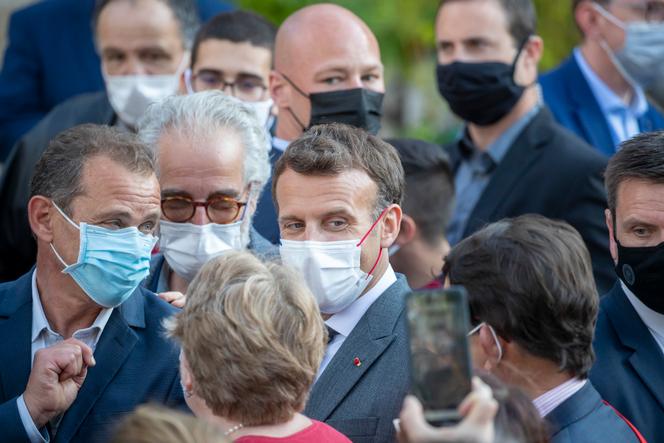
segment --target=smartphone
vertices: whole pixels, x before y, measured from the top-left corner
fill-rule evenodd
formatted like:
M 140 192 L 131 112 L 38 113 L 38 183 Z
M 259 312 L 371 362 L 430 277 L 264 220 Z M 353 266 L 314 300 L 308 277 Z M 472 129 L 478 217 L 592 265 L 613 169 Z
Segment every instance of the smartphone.
M 412 390 L 423 404 L 425 419 L 429 422 L 437 425 L 460 420 L 457 407 L 471 390 L 472 366 L 467 336 L 470 329 L 469 310 L 466 290 L 458 285 L 445 289 L 414 291 L 407 296 L 407 312 L 410 339 Z

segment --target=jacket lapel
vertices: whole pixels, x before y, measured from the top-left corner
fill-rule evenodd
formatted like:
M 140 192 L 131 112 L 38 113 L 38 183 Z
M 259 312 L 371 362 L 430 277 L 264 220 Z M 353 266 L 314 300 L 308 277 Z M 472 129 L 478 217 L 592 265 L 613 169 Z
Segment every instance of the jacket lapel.
M 539 156 L 549 137 L 550 128 L 554 123 L 549 110 L 544 107 L 526 127 L 508 150 L 505 156 L 495 170 L 489 182 L 469 217 L 463 236 L 466 237 L 489 222 L 494 221 L 496 212 L 532 164 Z
M 2 388 L 2 402 L 7 401 L 19 395 L 25 390 L 31 369 L 31 341 L 32 319 L 32 271 L 16 281 L 13 287 L 7 288 L 0 300 L 0 337 L 6 338 L 0 341 L 0 355 L 6 356 L 0 368 L 0 381 Z
M 145 327 L 143 312 L 143 295 L 139 288 L 121 307 L 115 309 L 104 329 L 95 350 L 96 366 L 90 369 L 75 401 L 63 417 L 57 432 L 55 442 L 62 442 L 70 441 L 93 407 L 98 398 L 102 395 L 108 385 L 113 379 L 131 353 L 138 340 L 137 336 L 130 326 L 137 327 Z
M 601 404 L 601 398 L 589 380 L 587 380 L 585 385 L 577 392 L 553 410 L 545 417 L 551 426 L 551 435 L 553 436 L 562 430 L 585 417 Z
M 634 350 L 628 360 L 641 379 L 643 383 L 657 400 L 662 408 L 664 408 L 664 355 L 645 325 L 640 318 L 622 290 L 618 283 L 607 297 L 611 297 L 604 304 L 605 311 L 623 345 Z
M 344 342 L 313 387 L 304 413 L 311 418 L 321 421 L 327 420 L 333 412 L 358 382 L 395 339 L 394 328 L 405 306 L 402 296 L 407 290 L 407 286 L 403 277 L 399 276 L 398 281 L 385 291 L 372 305 Z M 355 358 L 359 358 L 361 363 L 358 367 L 355 363 Z

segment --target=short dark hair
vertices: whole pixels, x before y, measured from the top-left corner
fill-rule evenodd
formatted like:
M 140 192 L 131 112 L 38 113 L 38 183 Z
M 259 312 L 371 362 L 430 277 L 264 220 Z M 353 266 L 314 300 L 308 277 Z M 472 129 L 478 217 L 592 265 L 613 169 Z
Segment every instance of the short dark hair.
M 194 66 L 200 44 L 209 39 L 226 40 L 236 43 L 242 43 L 247 42 L 253 46 L 268 49 L 273 56 L 277 29 L 274 25 L 262 16 L 253 12 L 244 10 L 236 10 L 218 14 L 202 26 L 196 35 L 193 46 L 191 57 L 191 66 Z
M 508 24 L 508 31 L 512 37 L 516 46 L 520 46 L 525 42 L 527 38 L 537 33 L 537 14 L 532 0 L 491 0 L 498 2 L 505 13 Z M 464 1 L 478 1 L 476 0 L 441 0 L 437 13 L 439 13 L 443 6 L 448 3 Z
M 63 131 L 50 141 L 47 148 L 42 155 L 35 168 L 31 183 L 31 196 L 40 195 L 52 199 L 63 211 L 68 212 L 72 200 L 83 192 L 81 178 L 84 166 L 89 159 L 96 156 L 105 156 L 125 167 L 130 171 L 147 176 L 153 174 L 155 170 L 154 158 L 151 150 L 139 140 L 136 135 L 116 128 L 103 125 L 89 124 L 83 124 Z
M 178 22 L 182 38 L 183 45 L 186 49 L 190 49 L 193 43 L 195 35 L 200 25 L 198 13 L 198 6 L 196 0 L 156 0 L 165 4 L 171 10 L 176 21 Z M 95 36 L 99 17 L 104 8 L 113 2 L 119 0 L 96 0 L 93 16 L 92 25 Z
M 609 161 L 605 173 L 605 184 L 607 195 L 608 206 L 614 217 L 617 205 L 617 195 L 620 184 L 625 181 L 632 179 L 644 180 L 656 184 L 664 184 L 664 130 L 655 132 L 642 133 L 620 144 L 618 151 Z
M 365 171 L 378 187 L 375 205 L 375 218 L 385 208 L 391 204 L 401 204 L 404 190 L 404 172 L 395 147 L 362 129 L 339 123 L 317 125 L 307 130 L 297 139 L 291 143 L 276 163 L 273 178 L 273 199 L 277 208 L 276 190 L 279 177 L 288 168 L 299 174 L 314 176 L 335 176 L 352 169 Z
M 491 224 L 459 243 L 446 258 L 443 272 L 452 284 L 464 285 L 468 293 L 473 321 L 490 324 L 501 337 L 516 343 L 529 354 L 555 362 L 561 371 L 567 371 L 578 377 L 586 378 L 594 360 L 592 341 L 598 310 L 598 295 L 593 276 L 589 253 L 579 233 L 566 222 L 551 220 L 539 215 L 525 215 L 511 219 L 507 219 Z
M 446 228 L 449 222 L 454 205 L 455 196 L 453 176 L 448 156 L 440 146 L 419 140 L 411 139 L 389 139 L 388 143 L 395 147 L 399 155 L 405 174 L 405 194 L 402 207 L 404 213 L 413 218 L 424 240 L 431 242 L 445 236 Z

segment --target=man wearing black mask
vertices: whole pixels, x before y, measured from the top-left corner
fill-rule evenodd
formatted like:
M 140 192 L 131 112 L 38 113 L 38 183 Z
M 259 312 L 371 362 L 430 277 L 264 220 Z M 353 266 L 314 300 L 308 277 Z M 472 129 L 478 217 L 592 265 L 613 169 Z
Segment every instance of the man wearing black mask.
M 590 376 L 593 383 L 604 398 L 622 412 L 641 432 L 648 441 L 661 441 L 664 428 L 664 131 L 639 135 L 621 144 L 619 150 L 609 161 L 605 176 L 608 199 L 606 222 L 609 229 L 611 251 L 618 280 L 612 289 L 602 300 L 595 334 L 594 347 L 597 359 Z
M 279 28 L 276 39 L 274 69 L 270 78 L 270 93 L 279 112 L 270 157 L 273 166 L 290 142 L 299 137 L 306 128 L 323 123 L 343 123 L 365 129 L 375 135 L 379 131 L 383 96 L 385 90 L 382 65 L 378 41 L 366 24 L 358 17 L 347 9 L 331 4 L 317 4 L 300 9 L 287 18 Z M 265 237 L 274 242 L 279 240 L 279 232 L 271 196 L 271 183 L 269 181 L 258 204 L 254 227 Z
M 454 244 L 491 222 L 528 213 L 537 213 L 550 218 L 566 220 L 579 231 L 591 253 L 594 275 L 600 291 L 607 291 L 613 283 L 613 266 L 609 252 L 606 228 L 601 222 L 606 199 L 602 184 L 602 174 L 607 161 L 581 140 L 555 123 L 549 111 L 542 105 L 537 84 L 537 66 L 542 54 L 543 42 L 536 34 L 536 14 L 531 0 L 444 0 L 440 6 L 436 19 L 436 36 L 438 61 L 437 76 L 439 91 L 454 113 L 466 121 L 465 131 L 458 141 L 446 147 L 450 155 L 455 177 L 456 206 L 448 229 L 448 240 Z

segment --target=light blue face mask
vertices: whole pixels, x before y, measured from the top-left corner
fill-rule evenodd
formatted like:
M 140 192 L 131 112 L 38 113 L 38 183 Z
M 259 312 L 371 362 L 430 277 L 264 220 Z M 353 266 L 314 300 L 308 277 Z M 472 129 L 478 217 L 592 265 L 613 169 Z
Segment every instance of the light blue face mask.
M 142 233 L 135 227 L 113 230 L 88 224 L 83 222 L 78 225 L 69 218 L 54 202 L 54 206 L 69 223 L 80 231 L 80 245 L 77 263 L 67 265 L 51 243 L 50 246 L 56 256 L 65 267 L 62 272 L 71 276 L 74 280 L 93 301 L 106 308 L 117 307 L 127 300 L 149 273 L 151 252 L 157 240 L 155 236 Z

